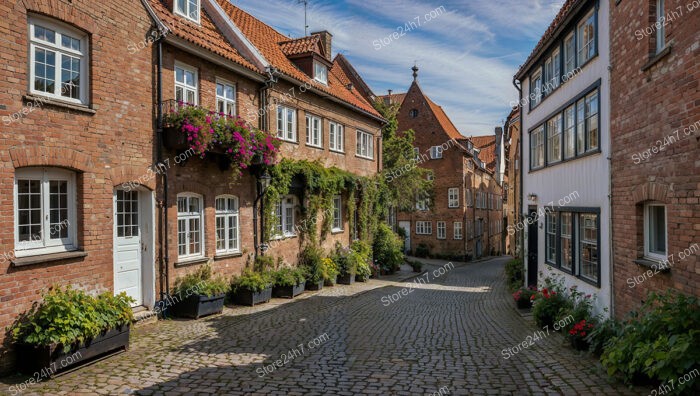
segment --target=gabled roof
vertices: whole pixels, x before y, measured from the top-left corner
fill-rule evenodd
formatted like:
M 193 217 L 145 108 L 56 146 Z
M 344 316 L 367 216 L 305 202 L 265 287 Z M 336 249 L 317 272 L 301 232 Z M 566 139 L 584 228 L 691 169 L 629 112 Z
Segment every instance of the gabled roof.
M 320 35 L 312 35 L 304 37 L 281 42 L 279 43 L 283 52 L 288 56 L 311 53 L 317 53 L 321 55 L 322 50 L 320 47 Z
M 490 135 L 488 136 L 473 136 L 468 138 L 473 142 L 474 146 L 480 150 L 479 155 L 478 154 L 479 159 L 485 163 L 485 167 L 491 172 L 495 172 L 496 168 L 497 155 L 496 150 L 496 135 Z
M 447 135 L 452 139 L 459 140 L 465 137 L 460 133 L 447 115 L 442 108 L 442 107 L 436 104 L 428 97 L 425 94 L 424 96 L 438 122 Z
M 534 49 L 527 59 L 519 69 L 515 76 L 517 78 L 522 78 L 522 75 L 527 72 L 533 62 L 539 58 L 540 52 L 542 52 L 554 37 L 558 30 L 573 13 L 577 9 L 579 5 L 583 4 L 586 0 L 566 0 L 559 12 L 543 35 Z

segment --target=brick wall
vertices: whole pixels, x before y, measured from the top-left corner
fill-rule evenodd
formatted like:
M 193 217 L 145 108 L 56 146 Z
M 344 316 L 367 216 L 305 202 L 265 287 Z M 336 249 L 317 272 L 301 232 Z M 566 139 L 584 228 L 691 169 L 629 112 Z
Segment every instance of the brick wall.
M 700 243 L 700 162 L 700 91 L 697 86 L 700 76 L 700 10 L 689 10 L 687 1 L 667 0 L 666 42 L 672 45 L 670 52 L 651 65 L 649 53 L 655 49 L 655 30 L 649 4 L 654 2 L 638 0 L 634 1 L 611 2 L 612 72 L 612 103 L 611 130 L 613 150 L 612 167 L 615 315 L 621 317 L 639 306 L 648 291 L 663 291 L 671 287 L 687 294 L 700 295 L 700 261 L 697 250 L 681 261 L 693 244 Z M 643 203 L 656 200 L 667 205 L 668 255 L 673 255 L 675 261 L 669 273 L 644 276 L 648 269 L 632 262 L 643 255 Z M 664 145 L 664 137 L 670 143 L 660 152 L 649 151 Z M 643 280 L 640 284 L 635 279 Z

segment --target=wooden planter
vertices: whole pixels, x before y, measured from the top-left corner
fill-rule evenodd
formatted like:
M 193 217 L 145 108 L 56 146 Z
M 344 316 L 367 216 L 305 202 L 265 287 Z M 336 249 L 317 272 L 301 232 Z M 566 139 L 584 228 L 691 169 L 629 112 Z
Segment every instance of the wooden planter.
M 338 276 L 335 276 L 334 278 L 330 280 L 325 280 L 324 278 L 324 286 L 329 287 L 331 287 L 338 283 L 337 282 Z
M 339 284 L 350 285 L 354 283 L 355 281 L 355 275 L 353 274 L 349 274 L 345 275 L 339 275 L 337 279 L 337 283 Z
M 355 275 L 355 281 L 358 282 L 367 282 L 368 280 L 368 278 L 362 275 Z
M 279 298 L 287 298 L 291 299 L 303 293 L 305 289 L 305 283 L 303 282 L 293 286 L 275 286 L 273 289 L 273 296 Z
M 127 350 L 129 346 L 130 325 L 126 325 L 119 328 L 110 329 L 95 337 L 80 344 L 75 344 L 68 352 L 64 352 L 62 346 L 55 345 L 47 346 L 39 346 L 28 344 L 16 344 L 17 360 L 18 371 L 28 375 L 43 375 L 51 376 L 57 372 L 76 366 L 98 356 L 121 349 Z
M 324 280 L 322 280 L 320 281 L 315 283 L 307 282 L 305 286 L 305 289 L 311 291 L 315 291 L 322 290 L 322 289 L 324 285 Z
M 248 290 L 239 290 L 233 294 L 233 299 L 234 303 L 240 305 L 253 306 L 257 304 L 269 302 L 272 296 L 272 287 L 269 287 L 259 292 L 255 292 Z
M 192 318 L 197 319 L 201 317 L 223 312 L 225 293 L 210 297 L 203 295 L 193 295 L 179 301 L 173 305 L 172 309 L 175 316 L 180 317 Z

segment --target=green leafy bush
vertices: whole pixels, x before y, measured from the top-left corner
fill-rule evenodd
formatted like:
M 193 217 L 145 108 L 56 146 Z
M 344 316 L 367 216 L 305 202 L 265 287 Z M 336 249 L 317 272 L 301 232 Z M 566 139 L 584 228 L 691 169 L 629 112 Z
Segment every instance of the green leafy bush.
M 233 277 L 231 284 L 231 292 L 235 294 L 239 291 L 244 291 L 259 292 L 272 286 L 273 280 L 268 272 L 256 272 L 246 268 L 241 275 Z
M 622 324 L 615 319 L 609 318 L 608 319 L 599 321 L 590 333 L 586 337 L 586 341 L 590 344 L 589 350 L 595 355 L 600 356 L 613 339 L 621 335 L 622 331 Z
M 587 325 L 586 329 L 588 329 L 588 325 L 596 326 L 598 319 L 592 314 L 593 298 L 591 294 L 587 295 L 579 291 L 576 285 L 569 287 L 567 296 L 568 302 L 560 311 L 557 317 L 558 320 L 566 324 L 561 330 L 568 334 L 574 325 L 582 321 L 586 321 Z M 564 320 L 570 316 L 574 319 Z M 575 334 L 569 334 L 573 336 Z
M 70 287 L 66 288 L 55 287 L 48 290 L 43 296 L 43 301 L 35 304 L 12 325 L 11 332 L 14 341 L 24 343 L 43 346 L 60 345 L 67 351 L 72 344 L 90 339 L 107 330 L 129 324 L 134 320 L 131 305 L 135 301 L 124 293 L 114 296 L 109 291 L 93 297 L 80 290 L 75 290 Z
M 298 262 L 299 267 L 304 271 L 305 278 L 311 283 L 317 283 L 324 280 L 324 270 L 322 260 L 322 253 L 318 247 L 310 245 L 308 245 L 300 252 Z
M 336 278 L 339 274 L 339 269 L 337 265 L 332 258 L 323 258 L 321 261 L 321 265 L 323 276 L 323 280 L 327 282 L 331 283 L 335 282 Z
M 686 296 L 674 291 L 669 291 L 664 294 L 650 293 L 639 312 L 632 312 L 623 325 L 621 333 L 606 344 L 601 360 L 610 375 L 620 375 L 625 382 L 629 383 L 650 381 L 667 383 L 675 380 L 674 391 L 681 393 L 699 389 L 697 377 L 682 384 L 677 380 L 694 369 L 700 367 L 700 300 L 696 297 Z
M 194 272 L 177 278 L 175 282 L 172 294 L 184 298 L 193 295 L 203 295 L 210 297 L 226 293 L 229 289 L 229 284 L 223 276 L 217 275 L 213 275 L 211 265 L 207 264 L 202 266 Z
M 523 263 L 521 259 L 514 259 L 505 264 L 505 271 L 508 287 L 511 292 L 514 292 L 523 286 L 524 280 L 524 270 Z
M 416 257 L 422 258 L 426 258 L 430 257 L 430 250 L 428 246 L 426 244 L 420 243 L 416 248 L 414 253 Z
M 366 261 L 360 261 L 357 266 L 356 275 L 360 276 L 366 279 L 370 278 L 372 274 L 372 270 L 369 263 Z
M 573 302 L 565 295 L 561 280 L 549 277 L 545 278 L 544 287 L 539 290 L 533 297 L 533 308 L 532 312 L 538 326 L 543 327 L 547 326 L 552 327 L 555 322 L 560 319 L 561 312 L 573 309 Z
M 283 267 L 276 271 L 272 274 L 273 278 L 273 285 L 282 287 L 295 286 L 306 281 L 303 270 L 298 268 Z
M 275 266 L 275 261 L 273 257 L 269 256 L 264 256 L 258 255 L 255 259 L 253 266 L 254 271 L 263 273 L 264 272 L 271 271 Z
M 403 242 L 393 230 L 385 223 L 381 223 L 378 227 L 374 239 L 373 246 L 374 262 L 386 271 L 394 272 L 400 269 L 400 266 L 404 259 L 403 248 Z
M 350 275 L 355 276 L 358 264 L 362 259 L 360 255 L 349 247 L 343 247 L 340 243 L 336 243 L 335 249 L 331 257 L 332 261 L 337 265 L 339 276 L 346 276 Z

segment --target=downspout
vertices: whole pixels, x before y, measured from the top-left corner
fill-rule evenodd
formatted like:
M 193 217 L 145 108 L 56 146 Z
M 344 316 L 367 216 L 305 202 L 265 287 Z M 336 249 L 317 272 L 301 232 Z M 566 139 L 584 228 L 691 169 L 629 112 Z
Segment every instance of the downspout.
M 512 81 L 513 85 L 519 93 L 519 99 L 518 106 L 520 107 L 519 112 L 519 118 L 520 126 L 519 130 L 520 134 L 519 143 L 519 160 L 520 164 L 519 171 L 519 183 L 516 183 L 517 202 L 519 202 L 519 210 L 516 214 L 516 224 L 520 224 L 522 216 L 522 211 L 524 207 L 522 192 L 523 177 L 524 175 L 523 170 L 524 166 L 522 162 L 524 157 L 523 144 L 524 133 L 523 122 L 523 117 L 522 98 L 523 94 L 522 89 L 521 82 L 514 77 Z M 517 238 L 520 246 L 519 257 L 524 260 L 524 252 L 525 248 L 524 237 L 524 230 L 519 233 Z
M 162 216 L 163 221 L 159 222 L 159 233 L 160 237 L 159 250 L 159 255 L 161 258 L 161 301 L 169 294 L 169 268 L 168 221 L 168 172 L 162 172 L 163 196 L 161 203 Z M 157 107 L 157 164 L 162 163 L 163 155 L 163 99 L 162 76 L 162 45 L 165 34 L 161 34 L 157 41 Z

